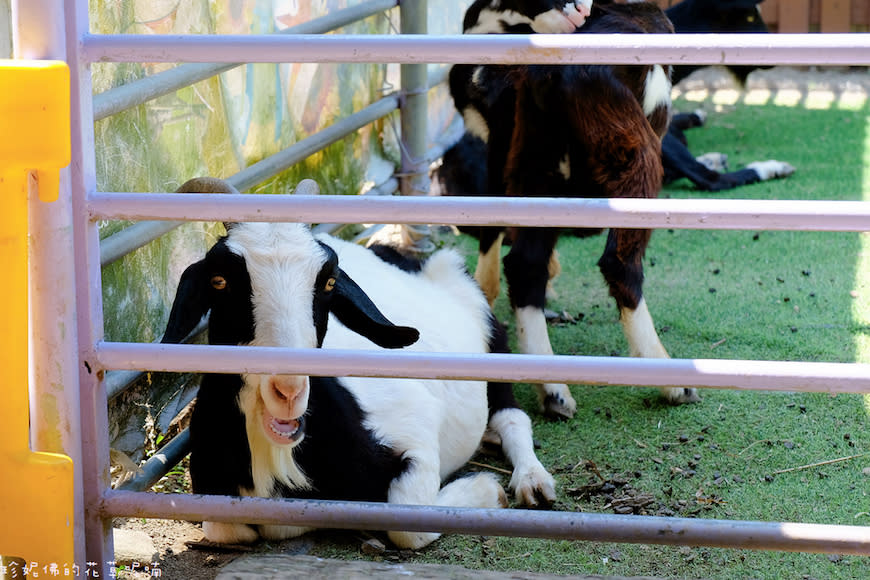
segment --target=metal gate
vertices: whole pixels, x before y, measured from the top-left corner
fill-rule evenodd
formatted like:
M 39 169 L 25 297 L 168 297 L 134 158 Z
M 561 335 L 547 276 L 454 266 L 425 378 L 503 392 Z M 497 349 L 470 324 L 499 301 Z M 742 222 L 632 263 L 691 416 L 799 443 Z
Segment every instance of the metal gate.
M 663 38 L 650 35 L 428 36 L 410 33 L 425 31 L 426 1 L 371 0 L 282 35 L 96 35 L 89 33 L 87 0 L 17 0 L 18 58 L 60 59 L 70 64 L 72 92 L 72 164 L 62 173 L 60 209 L 30 202 L 32 235 L 41 241 L 33 250 L 32 284 L 76 292 L 44 293 L 33 298 L 37 395 L 57 397 L 60 415 L 70 417 L 63 427 L 47 425 L 35 408 L 34 440 L 58 440 L 76 465 L 75 553 L 77 562 L 92 562 L 104 573 L 112 558 L 111 517 L 128 516 L 369 529 L 394 529 L 608 541 L 870 554 L 870 527 L 716 520 L 512 510 L 484 510 L 358 503 L 167 495 L 110 489 L 107 399 L 125 380 L 107 385 L 106 371 L 239 372 L 517 380 L 595 384 L 668 385 L 750 389 L 870 393 L 870 367 L 860 364 L 681 359 L 617 359 L 601 357 L 505 355 L 471 356 L 393 352 L 383 353 L 116 343 L 104 341 L 100 267 L 188 220 L 416 223 L 449 224 L 658 228 L 870 231 L 870 203 L 824 201 L 503 199 L 495 207 L 483 199 L 388 196 L 220 196 L 220 200 L 195 194 L 148 194 L 96 191 L 93 121 L 221 72 L 228 62 L 388 62 L 406 65 L 403 90 L 373 104 L 331 128 L 229 178 L 241 190 L 297 162 L 327 142 L 403 106 L 409 116 L 407 133 L 414 134 L 413 115 L 425 114 L 425 85 L 441 80 L 423 75 L 425 63 L 641 63 L 870 65 L 870 35 L 680 35 Z M 194 62 L 101 96 L 92 97 L 90 70 L 92 62 Z M 379 36 L 317 34 L 398 4 L 405 13 L 402 34 Z M 99 243 L 98 220 L 138 220 L 114 240 Z M 418 135 L 409 147 L 409 160 L 420 162 L 425 148 Z M 170 445 L 184 455 L 184 437 Z

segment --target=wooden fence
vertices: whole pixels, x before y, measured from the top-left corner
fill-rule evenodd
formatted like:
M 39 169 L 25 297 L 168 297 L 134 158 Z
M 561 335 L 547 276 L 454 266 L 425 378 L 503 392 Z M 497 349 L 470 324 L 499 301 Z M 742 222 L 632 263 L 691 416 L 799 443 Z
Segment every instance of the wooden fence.
M 870 0 L 765 0 L 760 4 L 763 17 L 771 31 L 787 33 L 820 32 L 830 33 L 853 32 L 867 32 L 870 28 Z M 660 6 L 665 7 L 678 3 L 682 0 L 656 0 Z

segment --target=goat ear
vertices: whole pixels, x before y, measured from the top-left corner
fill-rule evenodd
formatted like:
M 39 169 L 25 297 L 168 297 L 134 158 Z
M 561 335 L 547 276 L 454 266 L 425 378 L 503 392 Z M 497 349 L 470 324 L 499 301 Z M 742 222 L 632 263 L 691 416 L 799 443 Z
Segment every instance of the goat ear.
M 399 348 L 407 346 L 417 341 L 419 337 L 419 331 L 411 327 L 395 325 L 384 316 L 361 288 L 343 271 L 339 269 L 331 301 L 330 311 L 346 326 L 351 330 L 369 339 L 376 344 L 385 348 Z
M 176 344 L 181 342 L 197 325 L 210 308 L 204 281 L 204 260 L 191 265 L 185 270 L 180 279 L 175 298 L 170 313 L 167 327 L 161 342 Z

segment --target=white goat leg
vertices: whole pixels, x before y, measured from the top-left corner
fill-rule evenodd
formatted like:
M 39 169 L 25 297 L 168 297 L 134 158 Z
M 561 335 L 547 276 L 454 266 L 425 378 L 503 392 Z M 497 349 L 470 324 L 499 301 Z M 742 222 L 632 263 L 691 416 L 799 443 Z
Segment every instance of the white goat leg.
M 241 544 L 255 542 L 258 538 L 258 534 L 251 526 L 244 524 L 227 523 L 221 522 L 203 521 L 201 526 L 206 537 L 210 542 L 219 543 Z
M 392 482 L 388 496 L 389 503 L 413 505 L 435 505 L 442 506 L 492 508 L 506 507 L 507 503 L 504 491 L 494 477 L 489 474 L 479 474 L 458 479 L 439 489 L 441 480 L 437 470 L 438 463 L 437 458 L 429 457 L 424 458 L 410 454 L 405 454 L 411 461 L 411 466 L 407 472 Z M 391 531 L 387 535 L 397 547 L 409 549 L 419 549 L 438 539 L 441 534 L 436 532 L 421 532 Z
M 747 166 L 748 169 L 754 170 L 762 181 L 789 176 L 795 172 L 795 168 L 787 163 L 774 160 L 769 160 L 750 163 Z
M 531 354 L 552 355 L 553 351 L 548 336 L 546 321 L 542 309 L 532 306 L 516 308 L 515 316 L 517 323 L 517 334 L 520 351 L 524 353 Z M 542 383 L 537 386 L 539 403 L 541 408 L 546 414 L 561 417 L 572 418 L 576 411 L 576 403 L 571 395 L 567 385 L 554 383 Z
M 662 344 L 655 330 L 654 324 L 644 299 L 642 297 L 636 309 L 632 310 L 625 308 L 620 313 L 620 321 L 630 349 L 630 355 L 634 357 L 655 358 L 670 358 L 666 350 Z M 671 403 L 677 404 L 700 401 L 700 398 L 694 388 L 666 387 L 660 387 L 661 393 Z
M 273 540 L 282 540 L 297 537 L 315 529 L 310 527 L 303 527 L 284 525 L 262 525 L 258 527 L 261 536 L 266 539 Z
M 500 437 L 503 452 L 513 466 L 512 476 L 509 485 L 519 504 L 529 506 L 536 506 L 540 503 L 551 504 L 556 500 L 555 482 L 552 476 L 539 461 L 534 451 L 531 421 L 525 412 L 516 408 L 508 408 L 496 412 L 490 419 L 489 428 Z

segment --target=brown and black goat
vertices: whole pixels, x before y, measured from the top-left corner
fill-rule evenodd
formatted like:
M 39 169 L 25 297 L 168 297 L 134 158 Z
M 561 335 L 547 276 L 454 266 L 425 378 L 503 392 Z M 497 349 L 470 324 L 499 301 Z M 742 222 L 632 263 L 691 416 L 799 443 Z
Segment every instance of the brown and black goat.
M 486 142 L 485 195 L 608 198 L 656 198 L 662 184 L 661 140 L 670 119 L 670 67 L 655 65 L 573 65 L 563 66 L 541 65 L 506 66 L 494 65 L 455 65 L 450 73 L 450 85 L 455 104 L 466 121 L 466 130 Z M 547 284 L 558 264 L 554 252 L 560 230 L 553 228 L 522 228 L 511 231 L 511 248 L 503 262 L 510 300 L 516 316 L 518 341 L 523 353 L 552 354 L 544 313 Z M 620 319 L 633 356 L 663 358 L 669 357 L 658 337 L 642 294 L 643 272 L 642 260 L 651 231 L 611 228 L 599 266 L 619 309 Z M 673 33 L 673 27 L 664 13 L 653 3 L 614 4 L 597 0 L 579 33 Z M 505 232 L 498 228 L 480 228 L 480 253 L 476 275 L 491 303 L 498 294 L 500 248 Z M 542 408 L 548 415 L 571 417 L 577 406 L 565 384 L 543 384 L 538 392 Z M 673 404 L 699 400 L 695 389 L 663 388 L 662 393 Z

